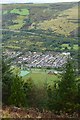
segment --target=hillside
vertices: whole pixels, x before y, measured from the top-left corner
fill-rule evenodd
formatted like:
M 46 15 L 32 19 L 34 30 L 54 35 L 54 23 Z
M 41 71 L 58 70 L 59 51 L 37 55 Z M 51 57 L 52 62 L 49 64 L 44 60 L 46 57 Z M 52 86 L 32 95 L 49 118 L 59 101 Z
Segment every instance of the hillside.
M 54 51 L 57 52 L 71 52 L 71 55 L 75 56 L 76 55 L 77 55 L 78 46 L 78 42 L 77 33 L 79 19 L 78 18 L 78 4 L 76 3 L 56 3 L 54 4 L 4 4 L 2 8 L 2 17 L 3 21 L 2 24 L 3 32 L 3 50 L 4 52 L 8 50 L 16 51 L 20 51 L 24 53 L 27 51 L 36 52 Z M 77 58 L 77 57 L 78 56 L 74 57 Z
M 3 5 L 3 28 L 6 28 L 12 30 L 18 30 L 25 29 L 23 30 L 38 29 L 42 29 L 47 30 L 49 29 L 57 33 L 65 35 L 69 35 L 71 31 L 75 30 L 78 26 L 78 10 L 77 3 L 61 3 L 63 4 L 58 3 L 56 4 L 18 4 L 18 7 L 17 4 L 7 5 Z M 68 23 L 68 27 L 67 25 Z
M 62 11 L 55 19 L 47 20 L 46 20 L 42 23 L 37 24 L 39 25 L 39 28 L 44 29 L 46 30 L 51 28 L 51 30 L 57 33 L 65 35 L 66 36 L 71 34 L 69 33 L 78 28 L 78 7 L 76 6 L 77 7 L 73 7 L 67 10 Z

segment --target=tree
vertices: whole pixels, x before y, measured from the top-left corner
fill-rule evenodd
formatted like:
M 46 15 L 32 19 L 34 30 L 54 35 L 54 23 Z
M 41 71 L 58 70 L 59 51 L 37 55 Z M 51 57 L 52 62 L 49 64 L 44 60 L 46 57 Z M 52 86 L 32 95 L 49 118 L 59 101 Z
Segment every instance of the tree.
M 59 103 L 61 104 L 62 108 L 62 110 L 69 111 L 70 110 L 74 110 L 75 108 L 75 100 L 77 93 L 76 78 L 75 74 L 75 70 L 73 66 L 73 62 L 69 59 L 68 58 L 67 64 L 66 64 L 64 73 L 63 73 L 61 81 L 59 81 L 58 86 L 59 88 L 58 89 L 59 93 L 58 91 L 59 97 Z
M 48 96 L 48 100 L 47 104 L 49 109 L 52 110 L 56 110 L 54 111 L 58 110 L 57 107 L 57 100 L 56 102 L 57 98 L 57 91 L 55 86 L 54 84 L 53 88 L 51 88 L 50 84 L 47 89 Z
M 70 112 L 74 112 L 76 109 L 76 101 L 77 91 L 78 93 L 77 88 L 76 81 L 75 70 L 73 66 L 73 62 L 69 59 L 68 59 L 67 63 L 66 63 L 64 71 L 61 78 L 58 82 L 58 83 L 56 82 L 52 88 L 49 86 L 47 91 L 48 93 L 48 105 L 49 109 L 60 112 L 61 111 Z
M 13 74 L 10 63 L 9 61 L 4 61 L 6 62 L 2 61 L 2 100 L 4 104 L 9 105 L 22 106 L 26 106 L 26 101 L 25 94 L 23 88 L 23 82 L 21 78 L 16 74 L 17 75 Z
M 78 48 L 78 74 L 80 77 L 80 43 L 79 41 Z
M 79 117 L 80 115 L 80 78 L 78 79 L 77 79 L 76 83 L 77 81 L 77 88 L 78 90 L 76 98 L 76 112 L 77 110 Z
M 18 107 L 24 106 L 28 105 L 25 103 L 27 103 L 26 101 L 26 97 L 23 89 L 23 82 L 21 78 L 20 78 L 17 74 L 14 78 L 11 88 L 11 94 L 9 98 L 9 103 L 12 105 L 14 105 Z
M 11 93 L 11 87 L 13 79 L 12 69 L 11 71 L 10 66 L 10 62 L 9 61 L 5 61 L 5 63 L 2 59 L 2 102 L 6 104 L 10 104 L 8 103 L 8 99 Z
M 36 87 L 32 85 L 34 85 L 32 79 L 30 78 L 29 77 L 26 81 L 25 83 L 24 81 L 23 88 L 25 95 L 26 102 L 28 103 L 28 106 L 32 106 L 30 105 L 33 104 L 34 91 L 34 87 Z

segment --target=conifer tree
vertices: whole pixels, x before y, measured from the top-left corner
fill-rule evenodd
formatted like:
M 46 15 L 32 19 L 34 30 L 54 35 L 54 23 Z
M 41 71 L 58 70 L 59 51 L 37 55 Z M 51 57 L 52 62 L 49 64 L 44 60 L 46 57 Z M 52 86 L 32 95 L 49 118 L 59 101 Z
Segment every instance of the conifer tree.
M 23 88 L 23 82 L 21 78 L 17 75 L 16 75 L 13 81 L 11 88 L 11 94 L 9 99 L 9 103 L 12 105 L 14 105 L 18 107 L 25 106 L 26 106 L 26 99 L 25 94 Z
M 22 106 L 26 106 L 26 102 L 25 95 L 23 88 L 23 82 L 21 78 L 16 74 L 17 75 L 13 74 L 10 63 L 9 61 L 4 61 L 6 62 L 2 61 L 2 100 L 3 104 L 9 105 Z
M 77 92 L 76 81 L 75 71 L 72 60 L 68 59 L 67 63 L 65 67 L 65 70 L 62 76 L 62 78 L 58 85 L 59 85 L 58 91 L 59 95 L 59 103 L 61 104 L 62 110 L 66 110 L 67 111 L 71 109 L 74 109 L 75 107 L 75 100 Z
M 2 62 L 2 102 L 5 104 L 9 104 L 8 101 L 8 99 L 11 93 L 11 87 L 13 79 L 12 69 L 11 71 L 10 66 L 10 62 L 9 61 L 5 61 L 5 63 L 3 59 Z
M 76 101 L 77 92 L 78 92 L 76 83 L 76 79 L 75 70 L 73 65 L 74 65 L 72 61 L 73 60 L 69 60 L 71 59 L 69 58 L 65 66 L 61 79 L 57 82 L 55 84 L 52 88 L 50 87 L 49 86 L 47 91 L 48 93 L 48 108 L 50 109 L 58 112 L 63 111 L 68 112 L 72 112 L 76 111 L 75 108 L 76 110 L 76 105 L 77 105 L 75 101 Z

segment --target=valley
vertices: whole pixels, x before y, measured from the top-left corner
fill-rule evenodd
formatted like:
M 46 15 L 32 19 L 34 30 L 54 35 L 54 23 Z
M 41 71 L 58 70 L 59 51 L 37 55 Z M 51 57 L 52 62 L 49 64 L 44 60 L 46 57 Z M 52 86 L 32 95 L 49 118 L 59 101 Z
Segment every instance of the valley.
M 78 15 L 78 10 L 80 7 L 80 3 L 74 2 L 64 2 L 66 3 L 40 4 L 32 4 L 34 3 L 28 4 L 2 4 L 2 29 L 0 29 L 2 32 L 2 42 L 0 45 L 2 48 L 2 73 L 3 85 L 2 87 L 3 91 L 2 96 L 3 94 L 3 118 L 5 117 L 10 118 L 8 117 L 20 118 L 18 117 L 33 118 L 46 118 L 46 116 L 50 118 L 57 118 L 64 119 L 69 118 L 77 120 L 79 116 L 80 112 L 80 83 L 79 66 L 78 68 L 79 62 L 79 52 L 80 46 L 79 42 L 80 38 L 79 32 L 80 26 L 80 19 Z M 19 114 L 15 113 L 20 110 Z

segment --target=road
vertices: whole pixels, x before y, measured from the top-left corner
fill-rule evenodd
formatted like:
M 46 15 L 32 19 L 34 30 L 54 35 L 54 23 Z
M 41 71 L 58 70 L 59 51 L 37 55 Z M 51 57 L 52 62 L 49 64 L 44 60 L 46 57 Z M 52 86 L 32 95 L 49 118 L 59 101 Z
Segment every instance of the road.
M 37 34 L 34 32 L 28 32 L 24 30 L 20 31 L 21 30 L 17 30 L 5 29 L 0 29 L 0 31 L 7 31 L 18 32 L 25 32 L 29 34 Z

